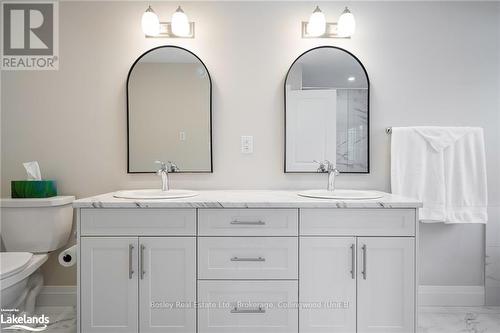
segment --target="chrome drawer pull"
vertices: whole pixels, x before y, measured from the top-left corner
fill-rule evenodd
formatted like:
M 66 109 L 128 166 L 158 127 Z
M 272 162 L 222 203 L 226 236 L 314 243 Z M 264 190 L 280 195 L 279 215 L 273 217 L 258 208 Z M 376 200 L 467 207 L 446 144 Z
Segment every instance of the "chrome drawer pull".
M 230 312 L 233 313 L 248 314 L 263 313 L 267 312 L 262 307 L 254 308 L 242 309 L 238 309 L 238 307 L 234 307 Z
M 242 221 L 234 220 L 230 222 L 230 224 L 237 225 L 263 225 L 267 224 L 263 221 Z
M 144 279 L 144 276 L 146 272 L 144 268 L 144 257 L 145 245 L 142 245 L 141 243 L 140 263 L 141 261 L 140 272 L 140 276 L 141 280 Z
M 367 278 L 367 247 L 368 246 L 364 245 L 362 247 L 363 258 L 363 262 L 362 275 L 364 280 L 368 279 Z
M 355 244 L 352 244 L 350 248 L 351 250 L 351 271 L 350 271 L 352 279 L 355 279 Z
M 132 244 L 129 244 L 129 279 L 132 279 L 134 273 L 132 259 L 133 255 L 133 251 L 134 247 Z
M 265 260 L 265 258 L 263 257 L 254 257 L 256 258 L 248 257 L 247 258 L 241 257 L 232 257 L 230 260 L 234 262 L 264 262 Z

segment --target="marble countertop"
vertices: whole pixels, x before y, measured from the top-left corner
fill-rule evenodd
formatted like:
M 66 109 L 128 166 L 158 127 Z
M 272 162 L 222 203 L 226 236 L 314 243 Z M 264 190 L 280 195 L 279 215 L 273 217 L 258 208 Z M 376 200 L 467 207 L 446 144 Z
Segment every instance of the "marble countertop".
M 369 199 L 343 200 L 310 198 L 298 196 L 296 191 L 256 190 L 211 190 L 209 191 L 198 191 L 199 195 L 193 197 L 174 199 L 124 199 L 112 197 L 114 192 L 77 200 L 72 203 L 75 208 L 417 208 L 422 207 L 422 203 L 415 199 L 407 198 L 382 192 L 383 197 L 375 199 Z

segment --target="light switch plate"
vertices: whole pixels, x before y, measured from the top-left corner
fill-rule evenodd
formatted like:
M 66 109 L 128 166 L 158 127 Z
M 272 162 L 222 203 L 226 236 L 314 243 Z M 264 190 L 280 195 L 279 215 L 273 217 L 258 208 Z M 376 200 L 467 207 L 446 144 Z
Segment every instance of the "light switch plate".
M 244 154 L 252 154 L 253 152 L 253 136 L 241 136 L 241 152 Z
M 179 140 L 182 141 L 186 141 L 186 133 L 184 131 L 180 131 L 179 134 Z

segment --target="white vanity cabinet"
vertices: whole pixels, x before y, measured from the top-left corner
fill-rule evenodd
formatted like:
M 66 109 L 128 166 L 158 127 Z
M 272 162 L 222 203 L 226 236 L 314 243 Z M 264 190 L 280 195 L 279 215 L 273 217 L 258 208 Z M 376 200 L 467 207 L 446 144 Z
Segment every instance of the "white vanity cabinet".
M 357 288 L 357 307 L 358 317 L 357 324 L 358 332 L 391 333 L 413 332 L 415 325 L 415 295 L 416 291 L 415 278 L 415 240 L 410 237 L 359 237 L 357 241 L 358 263 Z
M 195 307 L 196 297 L 196 239 L 192 237 L 141 237 L 139 246 L 140 260 L 141 264 L 138 272 L 139 282 L 139 332 L 189 333 L 195 332 L 196 322 L 196 311 Z
M 300 332 L 320 333 L 341 332 L 356 332 L 356 237 L 300 237 L 300 299 L 302 306 L 299 312 L 300 316 Z
M 194 210 L 142 210 L 144 214 L 137 214 L 141 210 L 117 210 L 119 214 L 115 216 L 105 209 L 95 209 L 89 212 L 82 210 L 80 214 L 80 332 L 110 333 L 133 332 L 196 333 L 196 246 Z M 162 222 L 152 232 L 145 228 L 141 229 L 140 223 L 150 226 Z M 118 219 L 127 212 L 131 213 L 124 221 L 125 227 L 121 227 Z M 121 235 L 128 234 L 134 230 L 139 230 L 135 237 Z M 104 225 L 109 218 L 109 226 L 96 228 L 96 225 Z M 183 236 L 167 236 L 173 234 L 183 233 Z M 95 229 L 101 230 L 98 235 Z
M 286 304 L 296 305 L 298 301 L 298 209 L 198 209 L 198 301 L 205 306 L 198 309 L 198 333 L 298 333 L 298 311 L 296 307 L 282 306 Z
M 191 198 L 154 201 L 131 201 L 102 196 L 77 201 L 79 258 L 78 265 L 78 328 L 80 333 L 162 332 L 170 333 L 416 333 L 417 250 L 418 220 L 417 213 L 420 203 L 388 194 L 382 199 L 347 201 L 301 198 L 292 192 L 274 191 L 210 191 Z
M 138 239 L 130 237 L 90 237 L 80 239 L 80 260 L 81 272 L 80 287 L 82 291 L 80 295 L 81 309 L 80 323 L 82 332 L 103 332 L 138 332 L 138 281 L 137 277 L 138 263 Z
M 297 308 L 289 309 L 285 307 L 279 307 L 279 304 L 296 304 L 298 300 L 297 281 L 288 281 L 246 280 L 239 281 L 207 280 L 199 280 L 198 287 L 200 304 L 207 304 L 206 308 L 201 306 L 198 312 L 198 333 L 294 333 L 298 332 L 298 325 Z M 209 306 L 213 304 L 218 306 Z
M 415 332 L 416 258 L 415 236 L 416 232 L 416 211 L 411 209 L 387 209 L 330 210 L 302 209 L 301 215 L 300 260 L 300 301 L 303 308 L 300 312 L 300 333 L 348 332 L 371 333 L 398 333 Z M 317 308 L 310 306 L 318 303 Z M 351 237 L 339 237 L 347 234 Z M 392 237 L 379 236 L 386 234 Z

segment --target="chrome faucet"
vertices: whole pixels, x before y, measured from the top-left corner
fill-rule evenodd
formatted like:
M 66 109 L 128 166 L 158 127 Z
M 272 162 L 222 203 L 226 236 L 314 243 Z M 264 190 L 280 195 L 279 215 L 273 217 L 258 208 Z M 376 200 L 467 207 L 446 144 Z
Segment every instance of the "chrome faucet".
M 163 162 L 158 160 L 154 163 L 160 164 L 160 168 L 157 172 L 157 174 L 161 176 L 162 184 L 162 191 L 168 191 L 169 189 L 168 174 L 168 170 L 166 164 Z
M 327 191 L 334 191 L 335 189 L 335 184 L 336 176 L 340 173 L 339 171 L 330 160 L 325 160 L 324 162 L 320 162 L 316 160 L 313 161 L 319 164 L 317 171 L 318 172 L 328 172 L 328 178 Z
M 169 189 L 169 180 L 168 176 L 169 172 L 171 173 L 179 171 L 179 169 L 175 163 L 171 161 L 168 161 L 168 168 L 166 163 L 158 160 L 154 163 L 160 164 L 160 168 L 157 172 L 157 174 L 161 176 L 162 182 L 162 191 L 168 191 Z

